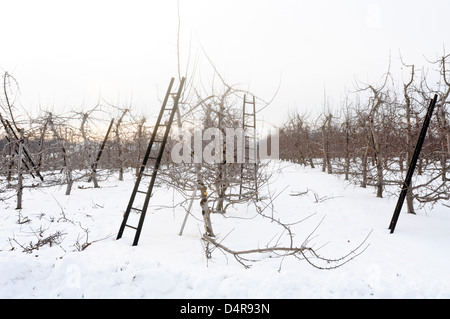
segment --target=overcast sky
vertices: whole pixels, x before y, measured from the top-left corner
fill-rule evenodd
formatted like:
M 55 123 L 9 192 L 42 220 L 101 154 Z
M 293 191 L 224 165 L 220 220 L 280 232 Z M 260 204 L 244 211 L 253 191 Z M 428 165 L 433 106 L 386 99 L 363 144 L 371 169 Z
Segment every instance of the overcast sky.
M 260 114 L 266 123 L 279 124 L 290 110 L 321 109 L 325 89 L 332 103 L 338 104 L 346 88 L 352 89 L 356 78 L 365 81 L 377 82 L 386 70 L 391 55 L 393 68 L 399 70 L 399 50 L 407 63 L 415 63 L 419 67 L 425 64 L 424 56 L 431 59 L 442 55 L 444 46 L 450 52 L 450 0 L 415 1 L 390 1 L 332 0 L 312 1 L 288 0 L 180 0 L 181 31 L 180 36 L 182 65 L 186 66 L 189 50 L 192 59 L 200 60 L 199 73 L 210 73 L 202 47 L 228 82 L 232 84 L 239 83 L 262 99 L 270 100 L 280 84 L 280 88 L 272 105 Z M 176 0 L 129 0 L 125 1 L 103 0 L 78 1 L 48 0 L 0 0 L 0 29 L 1 35 L 0 68 L 12 74 L 19 83 L 21 92 L 20 103 L 33 113 L 38 107 L 69 110 L 94 105 L 100 97 L 112 103 L 133 104 L 139 113 L 154 115 L 160 110 L 157 96 L 164 93 L 171 77 L 177 77 L 177 28 L 178 20 Z

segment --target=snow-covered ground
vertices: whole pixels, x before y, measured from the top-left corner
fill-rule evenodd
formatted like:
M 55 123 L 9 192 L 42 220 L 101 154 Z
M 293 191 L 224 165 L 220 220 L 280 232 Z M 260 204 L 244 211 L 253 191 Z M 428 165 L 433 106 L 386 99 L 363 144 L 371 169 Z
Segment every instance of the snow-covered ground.
M 182 235 L 178 235 L 185 213 L 183 207 L 175 206 L 182 198 L 172 189 L 160 188 L 154 193 L 138 246 L 131 246 L 134 231 L 126 229 L 122 239 L 115 240 L 133 185 L 133 175 L 127 174 L 123 183 L 113 178 L 100 183 L 101 188 L 95 190 L 86 182 L 75 185 L 71 195 L 64 196 L 65 187 L 25 188 L 23 210 L 15 210 L 15 197 L 0 203 L 0 298 L 270 298 L 450 298 L 450 211 L 446 206 L 437 205 L 431 210 L 420 209 L 415 216 L 402 213 L 394 234 L 389 234 L 388 227 L 396 203 L 397 197 L 376 198 L 373 188 L 364 189 L 316 169 L 281 162 L 272 164 L 273 176 L 271 182 L 262 192 L 273 194 L 273 203 L 263 212 L 282 222 L 291 223 L 295 246 L 300 246 L 305 242 L 324 257 L 340 258 L 359 246 L 369 236 L 359 251 L 367 247 L 362 253 L 339 268 L 328 270 L 316 269 L 304 260 L 290 256 L 275 258 L 269 254 L 250 257 L 259 259 L 247 269 L 232 256 L 217 249 L 213 250 L 211 259 L 206 258 L 201 236 L 203 232 L 200 208 L 197 202 Z M 278 224 L 257 214 L 254 205 L 241 204 L 229 209 L 227 215 L 213 214 L 212 219 L 217 241 L 234 250 L 251 249 L 276 244 L 289 245 L 288 236 Z M 55 242 L 27 252 L 22 250 L 56 234 Z

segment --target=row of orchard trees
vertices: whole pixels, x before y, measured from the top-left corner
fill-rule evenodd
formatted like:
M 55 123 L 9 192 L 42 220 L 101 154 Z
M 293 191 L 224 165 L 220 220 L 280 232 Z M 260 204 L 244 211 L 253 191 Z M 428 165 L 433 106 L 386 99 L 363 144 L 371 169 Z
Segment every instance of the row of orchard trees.
M 407 197 L 408 211 L 414 214 L 414 200 L 423 203 L 449 199 L 448 166 L 450 135 L 449 111 L 450 77 L 450 56 L 444 56 L 431 63 L 434 71 L 429 73 L 419 70 L 413 65 L 402 64 L 406 75 L 403 81 L 396 81 L 388 70 L 379 84 L 358 83 L 355 91 L 347 94 L 340 107 L 334 110 L 328 107 L 316 118 L 303 114 L 291 114 L 280 130 L 280 158 L 312 166 L 321 165 L 323 170 L 331 174 L 342 174 L 346 180 L 353 180 L 363 187 L 372 186 L 376 188 L 377 196 L 382 197 L 390 185 L 399 186 L 406 173 L 429 102 L 436 92 L 439 96 L 436 108 L 418 165 L 418 176 Z M 73 181 L 84 179 L 92 181 L 94 187 L 98 187 L 98 179 L 115 172 L 123 180 L 123 168 L 137 168 L 141 163 L 151 132 L 151 122 L 144 117 L 135 116 L 131 106 L 116 106 L 103 101 L 88 109 L 78 109 L 61 115 L 44 109 L 37 117 L 20 115 L 20 107 L 15 103 L 18 99 L 18 84 L 12 76 L 5 72 L 3 77 L 0 104 L 0 114 L 11 123 L 17 134 L 23 129 L 24 144 L 39 170 L 45 172 L 46 183 L 62 183 L 67 185 L 66 194 L 70 194 Z M 234 86 L 228 84 L 218 75 L 220 85 L 198 89 L 190 83 L 183 94 L 181 109 L 183 129 L 217 127 L 222 130 L 226 127 L 239 127 L 242 97 L 245 92 Z M 239 178 L 239 173 L 233 165 L 225 162 L 214 167 L 200 166 L 172 166 L 166 181 L 183 191 L 196 189 L 200 176 L 206 187 L 217 193 L 216 209 L 222 211 L 225 199 L 238 198 L 231 190 Z M 17 149 L 13 141 L 0 137 L 0 189 L 14 185 Z M 111 122 L 111 130 L 99 163 L 97 163 L 100 149 Z M 96 169 L 98 165 L 102 169 L 100 175 Z
M 93 187 L 99 187 L 99 180 L 113 172 L 117 172 L 119 180 L 123 180 L 124 169 L 130 167 L 138 167 L 146 148 L 149 138 L 150 126 L 146 118 L 134 116 L 130 106 L 116 106 L 103 101 L 87 109 L 79 108 L 61 115 L 48 110 L 41 110 L 38 116 L 34 117 L 30 116 L 28 112 L 23 112 L 18 102 L 18 85 L 15 79 L 6 72 L 3 76 L 0 104 L 0 115 L 2 115 L 2 124 L 9 123 L 10 127 L 0 126 L 0 190 L 17 186 L 18 144 L 22 144 L 32 160 L 34 165 L 22 160 L 21 170 L 24 175 L 34 175 L 38 172 L 43 172 L 44 180 L 43 185 L 66 184 L 66 195 L 70 194 L 74 182 L 84 179 L 93 183 Z M 19 136 L 20 131 L 23 135 L 23 140 L 15 139 L 14 135 Z M 37 183 L 31 183 L 23 187 L 32 186 Z M 101 172 L 96 171 L 101 167 Z
M 445 55 L 431 63 L 435 70 L 433 74 L 417 70 L 415 66 L 403 63 L 403 69 L 408 75 L 398 84 L 389 71 L 383 76 L 380 84 L 357 83 L 355 90 L 347 95 L 338 109 L 334 111 L 325 106 L 323 113 L 314 119 L 304 114 L 291 114 L 280 130 L 280 158 L 312 166 L 321 165 L 323 171 L 332 174 L 342 174 L 346 180 L 353 180 L 362 187 L 372 186 L 376 188 L 376 196 L 381 198 L 391 184 L 400 186 L 406 174 L 430 100 L 438 93 L 438 98 L 435 110 L 416 170 L 418 174 L 413 185 L 409 190 L 407 197 L 408 213 L 414 213 L 414 202 L 424 203 L 450 200 L 450 194 L 448 174 L 450 153 L 450 120 L 449 116 L 450 72 L 450 55 Z M 391 189 L 398 191 L 400 187 Z

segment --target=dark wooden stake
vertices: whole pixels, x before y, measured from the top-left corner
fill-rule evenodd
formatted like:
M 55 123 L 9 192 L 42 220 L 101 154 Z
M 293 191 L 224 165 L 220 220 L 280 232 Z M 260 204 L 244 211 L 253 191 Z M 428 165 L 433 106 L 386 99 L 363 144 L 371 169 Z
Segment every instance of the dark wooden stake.
M 106 143 L 112 127 L 114 120 L 113 118 L 110 123 L 109 127 L 102 143 L 96 158 L 95 162 L 91 165 L 92 171 L 92 178 L 94 181 L 94 187 L 97 188 L 98 188 L 98 186 L 96 178 L 97 167 L 104 149 Z
M 427 131 L 437 99 L 438 95 L 436 94 L 433 99 L 430 103 L 422 128 L 413 156 L 411 160 L 407 174 L 403 183 L 399 198 L 391 221 L 389 227 L 391 235 L 394 232 L 395 228 L 408 190 L 411 184 L 411 180 L 420 154 Z

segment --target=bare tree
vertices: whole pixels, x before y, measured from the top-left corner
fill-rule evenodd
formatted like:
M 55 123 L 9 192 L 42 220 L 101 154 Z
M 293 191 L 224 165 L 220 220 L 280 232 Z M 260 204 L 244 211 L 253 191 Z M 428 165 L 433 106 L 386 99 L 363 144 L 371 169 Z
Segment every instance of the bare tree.
M 402 59 L 402 63 L 405 67 L 410 68 L 410 77 L 408 82 L 403 84 L 403 92 L 405 112 L 406 126 L 406 143 L 405 162 L 408 167 L 410 163 L 412 158 L 413 146 L 413 134 L 411 120 L 413 110 L 411 94 L 411 85 L 413 84 L 415 73 L 415 68 L 414 64 L 406 65 Z M 413 189 L 412 184 L 408 189 L 406 197 L 407 207 L 407 211 L 411 214 L 415 214 L 414 206 L 413 201 L 413 195 L 412 191 Z
M 332 123 L 333 115 L 329 111 L 327 115 L 323 114 L 324 118 L 321 125 L 322 143 L 323 161 L 322 170 L 323 172 L 327 171 L 329 175 L 330 174 L 334 173 L 333 172 L 331 161 L 330 143 L 332 131 Z
M 129 110 L 130 109 L 127 108 L 120 110 L 121 114 L 120 114 L 115 126 L 114 132 L 115 134 L 115 142 L 117 149 L 118 154 L 119 176 L 119 181 L 123 181 L 124 177 L 123 178 L 124 170 L 124 163 L 122 145 L 121 133 L 120 131 L 122 122 L 125 116 L 129 111 Z

